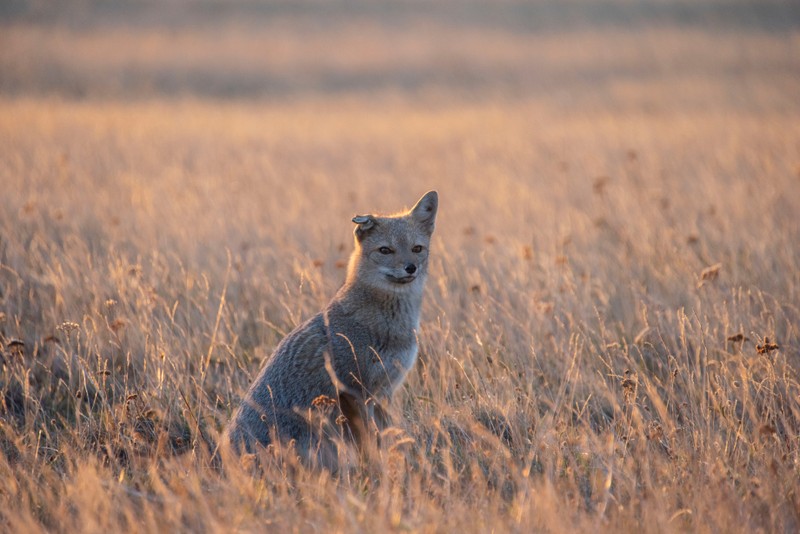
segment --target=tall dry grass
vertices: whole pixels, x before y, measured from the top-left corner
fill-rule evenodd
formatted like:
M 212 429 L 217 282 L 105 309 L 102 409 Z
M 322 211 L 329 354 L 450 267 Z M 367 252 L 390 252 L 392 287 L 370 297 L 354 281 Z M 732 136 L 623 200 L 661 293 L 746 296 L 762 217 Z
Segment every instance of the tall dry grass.
M 428 531 L 794 531 L 800 528 L 800 270 L 800 107 L 786 92 L 797 85 L 796 31 L 727 33 L 719 50 L 714 32 L 668 28 L 653 33 L 599 32 L 574 27 L 564 35 L 522 37 L 500 31 L 492 47 L 447 26 L 466 48 L 486 54 L 481 73 L 498 57 L 521 69 L 527 42 L 553 42 L 540 59 L 554 77 L 501 78 L 509 85 L 460 89 L 433 78 L 410 88 L 332 90 L 326 83 L 302 86 L 294 97 L 211 100 L 189 80 L 187 96 L 103 92 L 73 99 L 67 73 L 83 38 L 43 32 L 40 37 L 76 46 L 49 86 L 34 72 L 11 71 L 0 102 L 0 355 L 0 524 L 5 531 Z M 261 363 L 285 333 L 319 309 L 343 281 L 354 212 L 396 210 L 432 187 L 440 191 L 441 203 L 423 315 L 419 362 L 392 405 L 396 428 L 386 433 L 380 456 L 334 475 L 285 462 L 254 478 L 233 461 L 221 472 L 211 466 L 209 451 Z M 391 65 L 399 51 L 366 32 L 375 63 Z M 86 64 L 114 78 L 115 61 L 92 46 Z M 330 44 L 293 42 L 307 59 Z M 20 49 L 30 26 L 3 35 Z M 166 56 L 177 69 L 199 59 Z M 440 42 L 420 37 L 424 53 Z M 76 75 L 88 88 L 99 87 L 90 76 Z M 84 38 L 105 38 L 101 24 Z
M 12 101 L 3 104 L 3 158 L 7 188 L 2 215 L 3 457 L 3 522 L 9 529 L 250 529 L 262 524 L 301 528 L 525 530 L 532 526 L 560 531 L 601 523 L 609 528 L 779 530 L 797 525 L 798 395 L 798 262 L 796 122 L 707 115 L 697 122 L 667 117 L 556 118 L 532 104 L 449 109 L 424 114 L 398 106 L 394 113 L 343 103 L 334 112 L 272 106 L 160 105 L 93 105 Z M 209 470 L 207 441 L 213 441 L 260 364 L 284 333 L 324 304 L 340 283 L 350 244 L 350 214 L 372 207 L 391 211 L 429 186 L 441 190 L 442 205 L 421 335 L 420 361 L 393 407 L 398 429 L 378 466 L 355 467 L 338 481 L 324 473 L 277 469 L 260 479 Z M 768 337 L 779 349 L 760 352 Z

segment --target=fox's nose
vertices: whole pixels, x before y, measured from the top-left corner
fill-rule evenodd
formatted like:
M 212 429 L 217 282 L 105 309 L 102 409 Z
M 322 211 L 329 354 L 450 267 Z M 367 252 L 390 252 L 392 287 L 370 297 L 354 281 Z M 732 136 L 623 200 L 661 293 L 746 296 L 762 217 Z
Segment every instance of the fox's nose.
M 405 272 L 409 273 L 407 274 L 412 274 L 416 272 L 417 268 L 418 267 L 412 263 L 405 265 Z

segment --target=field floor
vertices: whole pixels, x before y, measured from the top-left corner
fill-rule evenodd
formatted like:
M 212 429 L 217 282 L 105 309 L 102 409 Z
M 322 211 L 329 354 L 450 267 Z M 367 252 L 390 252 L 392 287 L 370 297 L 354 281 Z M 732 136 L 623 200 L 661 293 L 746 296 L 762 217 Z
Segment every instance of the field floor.
M 0 529 L 7 532 L 319 532 L 674 532 L 795 532 L 800 530 L 800 9 L 792 2 L 709 1 L 419 2 L 66 2 L 58 7 L 14 0 L 0 9 Z M 262 362 L 286 333 L 322 308 L 343 281 L 356 213 L 398 211 L 434 188 L 440 203 L 421 324 L 419 361 L 390 406 L 395 426 L 384 433 L 380 452 L 368 461 L 350 460 L 337 475 L 285 460 L 252 477 L 246 461 L 215 469 L 209 453 Z

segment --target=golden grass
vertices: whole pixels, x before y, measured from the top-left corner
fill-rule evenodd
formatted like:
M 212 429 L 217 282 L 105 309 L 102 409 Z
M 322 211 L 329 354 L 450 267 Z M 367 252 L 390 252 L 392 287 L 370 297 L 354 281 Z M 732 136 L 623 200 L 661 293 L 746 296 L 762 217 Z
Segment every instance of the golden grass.
M 36 76 L 13 75 L 32 94 L 0 97 L 0 356 L 0 526 L 7 531 L 422 531 L 790 531 L 800 529 L 800 223 L 800 110 L 784 89 L 798 86 L 796 58 L 787 53 L 797 34 L 726 36 L 729 45 L 762 43 L 746 53 L 791 68 L 765 80 L 738 55 L 696 30 L 684 45 L 699 69 L 678 68 L 674 75 L 616 76 L 593 91 L 581 77 L 559 81 L 553 93 L 527 81 L 521 93 L 498 88 L 473 97 L 445 85 L 432 90 L 329 93 L 318 88 L 301 97 L 220 101 L 196 97 L 76 100 L 38 94 Z M 265 357 L 287 331 L 320 308 L 343 281 L 354 212 L 396 210 L 434 187 L 442 199 L 420 335 L 420 360 L 392 406 L 397 428 L 387 433 L 380 457 L 365 466 L 354 463 L 337 477 L 287 462 L 254 479 L 232 462 L 221 473 L 210 466 L 209 450 Z M 592 31 L 560 57 L 555 36 L 547 60 L 571 72 L 599 60 L 598 72 L 619 63 L 647 65 L 647 49 L 667 57 L 686 32 L 664 29 L 638 54 L 627 47 L 636 40 L 623 32 L 616 46 L 630 55 L 603 62 Z M 519 37 L 499 35 L 499 56 L 518 66 Z M 92 46 L 82 52 L 94 66 L 113 61 Z M 328 45 L 323 41 L 297 45 L 306 58 Z M 379 64 L 395 52 L 371 48 Z M 187 31 L 187 50 L 201 41 Z M 716 68 L 727 56 L 736 69 Z M 462 35 L 469 50 L 481 47 Z

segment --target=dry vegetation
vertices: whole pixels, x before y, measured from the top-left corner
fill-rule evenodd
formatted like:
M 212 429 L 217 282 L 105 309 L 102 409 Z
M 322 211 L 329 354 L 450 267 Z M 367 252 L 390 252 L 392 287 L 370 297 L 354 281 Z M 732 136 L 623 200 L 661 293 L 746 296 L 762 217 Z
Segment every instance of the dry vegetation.
M 54 13 L 12 2 L 0 21 L 0 480 L 0 531 L 431 531 L 496 532 L 649 531 L 780 532 L 800 530 L 800 173 L 800 17 L 791 4 L 612 2 L 504 3 L 485 10 L 477 3 L 383 6 L 174 3 L 162 17 L 150 4 L 77 6 Z M 342 282 L 354 212 L 394 209 L 438 188 L 441 204 L 420 337 L 420 361 L 392 406 L 397 427 L 386 435 L 381 457 L 333 476 L 288 463 L 253 478 L 232 463 L 221 473 L 210 466 L 209 450 L 262 361 L 287 331 L 320 308 Z

